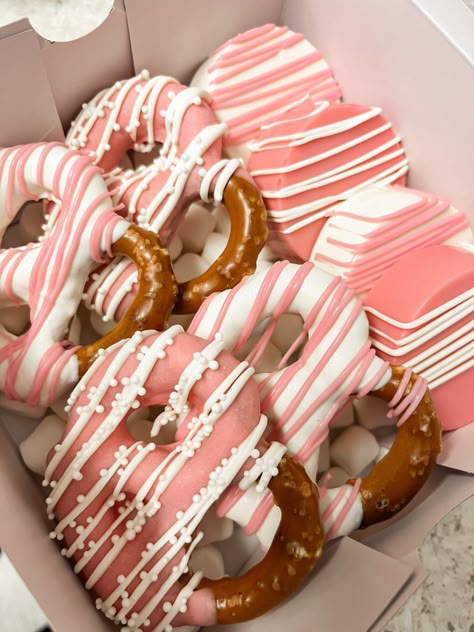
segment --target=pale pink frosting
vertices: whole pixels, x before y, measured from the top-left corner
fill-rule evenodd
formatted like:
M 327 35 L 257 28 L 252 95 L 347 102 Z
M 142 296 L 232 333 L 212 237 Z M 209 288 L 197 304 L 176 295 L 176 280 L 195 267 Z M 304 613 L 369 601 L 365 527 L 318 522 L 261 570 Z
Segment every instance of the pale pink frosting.
M 277 255 L 299 261 L 310 260 L 319 234 L 328 217 L 337 211 L 337 205 L 361 189 L 374 183 L 387 184 L 393 183 L 404 184 L 407 170 L 407 162 L 399 138 L 378 109 L 344 103 L 317 103 L 307 100 L 287 110 L 277 121 L 262 126 L 257 137 L 249 146 L 251 153 L 247 168 L 261 191 L 268 210 L 270 235 L 269 244 Z

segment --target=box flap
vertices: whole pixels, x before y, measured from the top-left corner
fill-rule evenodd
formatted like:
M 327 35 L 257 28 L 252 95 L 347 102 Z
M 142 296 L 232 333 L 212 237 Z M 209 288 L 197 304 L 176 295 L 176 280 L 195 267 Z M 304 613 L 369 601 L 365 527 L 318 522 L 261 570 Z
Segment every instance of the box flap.
M 78 112 L 83 102 L 87 102 L 97 93 L 116 81 L 134 75 L 126 15 L 119 1 L 106 20 L 93 31 L 84 37 L 68 42 L 50 42 L 40 37 L 43 59 L 62 123 L 66 132 L 71 122 Z
M 303 32 L 315 46 L 321 49 L 340 83 L 345 101 L 382 107 L 386 117 L 401 135 L 410 164 L 409 185 L 448 198 L 474 220 L 474 198 L 472 192 L 474 121 L 472 106 L 474 99 L 473 69 L 467 59 L 426 15 L 411 1 L 397 2 L 330 0 L 303 0 L 293 2 L 286 0 L 281 20 L 295 30 Z
M 0 119 L 0 146 L 10 146 L 44 140 L 63 140 L 63 134 L 54 99 L 41 58 L 38 36 L 31 29 L 4 37 L 9 28 L 0 30 L 0 75 L 2 79 L 2 115 Z M 14 24 L 22 27 L 29 22 L 23 20 Z
M 379 553 L 349 538 L 344 538 L 327 544 L 322 558 L 318 564 L 316 572 L 292 598 L 281 606 L 259 618 L 244 624 L 215 626 L 208 629 L 212 632 L 287 632 L 291 630 L 295 632 L 308 632 L 308 623 L 303 624 L 301 615 L 303 611 L 306 622 L 314 622 L 315 629 L 324 631 L 341 630 L 349 630 L 353 632 L 366 632 L 375 620 L 379 617 L 389 601 L 396 595 L 411 576 L 413 570 L 410 566 Z
M 281 12 L 282 0 L 241 0 L 237 2 L 215 2 L 215 0 L 200 0 L 198 11 L 194 0 L 182 0 L 178 3 L 173 0 L 124 0 L 128 17 L 130 34 L 136 73 L 146 68 L 153 74 L 163 74 L 178 78 L 180 81 L 189 82 L 198 65 L 218 46 L 231 37 L 250 28 L 272 21 L 277 21 Z

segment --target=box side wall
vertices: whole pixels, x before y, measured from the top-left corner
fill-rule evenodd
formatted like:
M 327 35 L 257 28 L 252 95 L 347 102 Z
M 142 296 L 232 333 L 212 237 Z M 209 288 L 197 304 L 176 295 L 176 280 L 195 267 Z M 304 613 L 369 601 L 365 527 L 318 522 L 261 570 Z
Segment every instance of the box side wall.
M 325 55 L 342 87 L 344 100 L 383 108 L 384 113 L 401 135 L 410 163 L 409 185 L 450 199 L 453 204 L 466 212 L 474 223 L 474 118 L 471 113 L 474 100 L 474 70 L 466 58 L 452 42 L 455 30 L 454 25 L 450 25 L 450 40 L 440 31 L 434 20 L 429 19 L 411 0 L 400 0 L 396 2 L 333 0 L 286 0 L 280 20 L 295 30 L 303 32 Z

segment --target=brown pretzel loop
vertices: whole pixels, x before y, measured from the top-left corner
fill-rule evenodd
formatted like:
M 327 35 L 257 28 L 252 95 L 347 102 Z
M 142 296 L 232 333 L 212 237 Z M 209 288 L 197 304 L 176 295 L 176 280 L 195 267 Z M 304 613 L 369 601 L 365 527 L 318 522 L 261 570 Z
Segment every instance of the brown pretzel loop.
M 79 362 L 79 375 L 83 375 L 91 365 L 100 349 L 104 349 L 123 339 L 129 338 L 134 332 L 149 329 L 162 330 L 166 328 L 168 318 L 171 312 L 178 293 L 178 289 L 167 250 L 162 246 L 157 235 L 132 224 L 124 234 L 112 246 L 113 255 L 124 255 L 130 258 L 136 264 L 138 271 L 138 290 L 134 300 L 118 324 L 107 334 L 95 342 L 79 349 L 76 354 Z
M 395 440 L 389 451 L 362 481 L 360 491 L 362 499 L 363 513 L 361 528 L 383 521 L 398 512 L 413 499 L 426 481 L 436 462 L 436 458 L 441 449 L 441 424 L 434 409 L 430 395 L 427 389 L 417 407 L 407 420 L 399 427 Z M 392 378 L 385 386 L 371 394 L 388 402 L 395 396 L 405 371 L 404 367 L 392 366 Z M 404 393 L 404 397 L 409 394 L 417 379 L 417 375 L 413 372 Z M 356 479 L 352 479 L 347 483 L 354 484 Z
M 284 456 L 280 463 L 278 475 L 272 479 L 269 486 L 273 495 L 274 503 L 282 509 L 281 521 L 270 548 L 262 561 L 241 576 L 233 578 L 223 578 L 218 580 L 202 579 L 199 588 L 209 588 L 215 597 L 217 624 L 245 622 L 259 616 L 278 605 L 294 592 L 314 567 L 321 554 L 325 536 L 319 513 L 318 493 L 316 487 L 309 478 L 303 466 L 288 456 Z
M 234 287 L 243 277 L 254 273 L 258 255 L 263 247 L 268 234 L 266 223 L 266 210 L 260 193 L 252 183 L 240 176 L 234 175 L 230 179 L 224 190 L 224 199 L 231 221 L 231 230 L 226 248 L 208 270 L 197 277 L 179 285 L 179 295 L 175 308 L 175 313 L 182 314 L 195 313 L 206 297 L 215 292 L 222 291 Z

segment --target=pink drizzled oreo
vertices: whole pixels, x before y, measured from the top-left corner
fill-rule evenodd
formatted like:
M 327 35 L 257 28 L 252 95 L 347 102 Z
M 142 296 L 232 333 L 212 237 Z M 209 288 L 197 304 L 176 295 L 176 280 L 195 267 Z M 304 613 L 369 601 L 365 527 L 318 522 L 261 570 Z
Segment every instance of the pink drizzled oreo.
M 247 168 L 261 191 L 268 210 L 269 244 L 276 254 L 297 261 L 310 260 L 316 241 L 328 217 L 337 212 L 337 205 L 370 184 L 404 184 L 408 166 L 400 140 L 379 109 L 344 103 L 317 103 L 307 100 L 290 109 L 275 122 L 262 126 L 256 140 L 249 145 L 251 153 Z
M 467 249 L 443 245 L 418 250 L 403 257 L 381 276 L 365 299 L 365 308 L 370 324 L 370 335 L 379 355 L 392 363 L 403 364 L 411 367 L 427 380 L 437 412 L 445 430 L 451 430 L 473 421 L 474 399 L 472 386 L 474 378 L 474 349 L 473 326 L 474 300 L 474 255 Z

